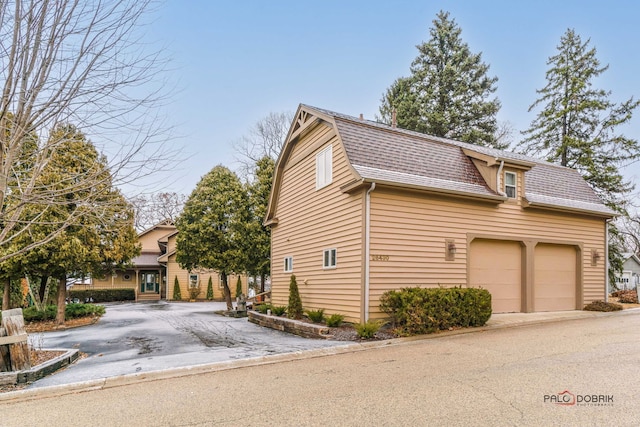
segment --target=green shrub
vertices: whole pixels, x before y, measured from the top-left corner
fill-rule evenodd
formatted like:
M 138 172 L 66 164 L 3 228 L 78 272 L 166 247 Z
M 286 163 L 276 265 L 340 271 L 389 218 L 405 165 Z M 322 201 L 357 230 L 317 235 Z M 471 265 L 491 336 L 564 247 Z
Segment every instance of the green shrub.
M 181 301 L 182 299 L 181 295 L 181 291 L 178 279 L 176 274 L 174 279 L 173 298 L 176 301 Z
M 267 314 L 267 311 L 273 308 L 272 307 L 270 304 L 259 304 L 254 307 L 255 311 L 256 311 L 262 314 Z
M 79 303 L 81 304 L 67 304 L 65 310 L 65 318 L 68 319 L 84 317 L 93 316 L 97 315 L 100 316 L 105 313 L 105 307 L 100 305 L 86 304 Z
M 354 327 L 357 333 L 358 337 L 365 339 L 369 339 L 374 337 L 376 332 L 379 330 L 382 325 L 381 322 L 377 321 L 370 320 L 366 322 L 354 324 Z
M 614 311 L 618 311 L 623 309 L 622 305 L 614 303 L 607 302 L 596 300 L 589 304 L 584 307 L 584 310 L 591 311 L 609 312 Z
M 289 293 L 289 297 L 287 313 L 288 317 L 292 319 L 301 319 L 303 314 L 303 308 L 297 284 L 295 275 L 291 275 Z
M 410 335 L 428 333 L 438 330 L 444 330 L 455 327 L 483 326 L 491 316 L 491 295 L 487 290 L 474 288 L 415 288 L 404 288 L 399 291 L 394 290 L 385 292 L 380 299 L 380 307 L 383 312 L 389 315 L 397 333 L 401 335 Z
M 285 306 L 271 306 L 272 314 L 276 315 L 277 316 L 281 316 L 286 313 L 287 307 Z
M 337 314 L 333 314 L 326 318 L 326 325 L 329 327 L 339 327 L 342 323 L 344 319 L 344 315 L 335 313 Z
M 105 306 L 81 303 L 72 303 L 65 306 L 65 319 L 69 319 L 93 316 L 102 316 L 105 312 Z M 57 305 L 47 305 L 45 310 L 37 310 L 35 306 L 23 309 L 23 317 L 26 322 L 42 321 L 55 319 L 57 311 Z
M 68 298 L 72 301 L 77 299 L 80 302 L 93 302 L 98 303 L 118 301 L 135 301 L 135 290 L 131 288 L 123 288 L 121 289 L 101 289 L 79 290 L 73 290 L 68 291 Z
M 310 320 L 315 323 L 321 323 L 324 319 L 324 309 L 320 309 L 318 310 L 310 310 L 306 311 L 306 313 Z
M 208 282 L 206 297 L 206 299 L 210 301 L 214 299 L 214 298 L 212 279 L 210 275 Z
M 241 278 L 239 275 L 238 278 L 236 285 L 236 298 L 238 298 L 243 294 L 242 289 L 242 283 Z

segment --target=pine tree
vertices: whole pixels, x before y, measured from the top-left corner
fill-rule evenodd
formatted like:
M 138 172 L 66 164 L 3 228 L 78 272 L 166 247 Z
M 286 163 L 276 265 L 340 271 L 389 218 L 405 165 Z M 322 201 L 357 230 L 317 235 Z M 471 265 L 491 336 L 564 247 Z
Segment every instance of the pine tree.
M 548 59 L 549 68 L 546 74 L 547 85 L 536 92 L 541 96 L 528 108 L 530 112 L 539 107 L 538 114 L 524 134 L 528 136 L 519 145 L 525 154 L 532 154 L 558 164 L 578 170 L 607 206 L 626 216 L 627 197 L 633 188 L 632 184 L 624 179 L 619 169 L 623 165 L 640 158 L 640 146 L 636 140 L 626 137 L 618 131 L 619 126 L 629 122 L 634 111 L 640 103 L 632 98 L 620 104 L 610 101 L 610 92 L 592 87 L 595 79 L 608 69 L 608 65 L 602 66 L 596 56 L 596 49 L 589 46 L 590 40 L 583 42 L 573 29 L 568 29 L 561 38 L 556 54 Z M 610 278 L 614 277 L 616 266 L 621 266 L 620 254 L 622 249 L 619 244 L 613 243 L 620 240 L 612 238 L 609 249 L 610 259 Z M 613 223 L 610 227 L 610 233 L 613 238 L 619 234 Z
M 176 274 L 174 281 L 173 298 L 176 301 L 181 301 L 182 299 L 181 295 L 181 291 L 178 279 Z
M 214 299 L 214 298 L 212 279 L 210 275 L 208 282 L 207 290 L 206 299 L 210 301 Z
M 287 312 L 288 317 L 292 319 L 298 319 L 302 318 L 303 312 L 303 308 L 295 275 L 291 275 L 289 293 L 289 298 Z
M 417 46 L 419 54 L 411 65 L 411 76 L 398 78 L 384 94 L 380 108 L 380 120 L 391 125 L 393 110 L 397 112 L 397 127 L 476 144 L 492 146 L 498 148 L 506 148 L 496 138 L 498 131 L 496 117 L 500 104 L 496 97 L 490 98 L 496 90 L 497 77 L 491 77 L 487 75 L 489 68 L 481 59 L 481 53 L 473 54 L 466 43 L 462 42 L 460 28 L 447 12 L 440 11 L 437 16 L 430 31 L 431 39 Z

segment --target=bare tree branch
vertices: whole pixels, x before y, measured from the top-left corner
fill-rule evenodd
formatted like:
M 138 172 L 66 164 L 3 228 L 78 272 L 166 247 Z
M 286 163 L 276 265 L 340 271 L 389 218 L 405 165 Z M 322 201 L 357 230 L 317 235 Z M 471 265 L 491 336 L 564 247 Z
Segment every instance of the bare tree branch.
M 65 145 L 65 138 L 53 135 L 60 125 L 72 124 L 88 136 L 99 151 L 108 158 L 112 183 L 116 186 L 137 181 L 150 174 L 169 169 L 179 148 L 169 148 L 170 129 L 160 111 L 167 101 L 167 82 L 162 78 L 167 62 L 158 51 L 153 52 L 143 43 L 145 18 L 152 10 L 152 0 L 9 0 L 0 2 L 0 205 L 0 262 L 51 241 L 70 225 L 81 225 L 88 214 L 98 218 L 108 212 L 91 190 L 106 179 L 97 169 L 90 168 L 72 177 L 63 176 L 44 179 L 50 159 Z M 69 194 L 79 194 L 67 216 L 54 223 L 46 223 L 46 207 L 69 203 Z M 49 234 L 35 236 L 30 244 L 16 248 L 13 242 L 30 232 L 34 225 L 48 225 Z M 45 206 L 40 213 L 33 215 L 26 214 L 32 206 Z

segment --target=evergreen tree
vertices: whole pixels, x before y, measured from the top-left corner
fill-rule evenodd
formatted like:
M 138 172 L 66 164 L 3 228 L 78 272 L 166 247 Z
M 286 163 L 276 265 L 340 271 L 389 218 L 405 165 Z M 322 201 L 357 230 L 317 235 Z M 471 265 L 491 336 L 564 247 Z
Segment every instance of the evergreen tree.
M 210 301 L 214 299 L 213 287 L 211 275 L 208 280 L 208 284 L 207 288 L 206 299 Z
M 393 110 L 397 112 L 397 126 L 402 128 L 476 144 L 504 148 L 500 141 L 495 141 L 498 130 L 496 117 L 500 104 L 496 97 L 491 98 L 496 89 L 497 77 L 491 77 L 487 75 L 489 68 L 481 59 L 481 53 L 473 54 L 466 43 L 462 42 L 460 28 L 447 12 L 440 11 L 437 16 L 430 31 L 431 39 L 417 46 L 419 54 L 411 65 L 411 76 L 398 78 L 384 94 L 380 108 L 380 120 L 391 125 Z
M 609 99 L 611 92 L 593 87 L 594 80 L 609 68 L 602 66 L 596 56 L 596 49 L 589 46 L 590 40 L 583 42 L 573 29 L 568 29 L 561 38 L 556 54 L 548 59 L 549 68 L 546 74 L 547 85 L 536 92 L 541 96 L 530 106 L 529 111 L 540 108 L 536 117 L 524 133 L 527 137 L 519 145 L 524 153 L 540 156 L 551 162 L 578 170 L 585 179 L 608 207 L 626 216 L 627 197 L 634 186 L 623 179 L 619 167 L 640 157 L 640 146 L 637 140 L 626 137 L 618 131 L 620 125 L 628 123 L 640 102 L 632 98 L 618 105 Z M 621 266 L 619 239 L 615 238 L 619 233 L 615 226 L 611 224 L 610 267 L 609 276 L 613 279 L 616 266 Z
M 303 312 L 303 308 L 295 275 L 291 275 L 289 293 L 289 298 L 287 312 L 288 317 L 292 319 L 298 319 L 302 318 Z
M 275 163 L 272 158 L 265 156 L 256 162 L 254 175 L 255 179 L 248 187 L 248 192 L 250 208 L 250 220 L 247 227 L 247 241 L 252 243 L 247 248 L 248 261 L 247 270 L 251 275 L 256 275 L 260 277 L 261 288 L 259 292 L 264 292 L 264 285 L 266 278 L 270 273 L 270 258 L 271 240 L 270 227 L 264 226 L 263 222 L 265 217 L 270 194 L 275 167 Z
M 238 278 L 236 285 L 236 298 L 238 298 L 243 294 L 242 289 L 242 283 L 241 278 L 239 275 Z
M 181 301 L 182 300 L 181 293 L 180 285 L 178 280 L 177 275 L 176 275 L 174 279 L 173 298 L 173 300 L 177 301 Z
M 224 166 L 217 166 L 201 179 L 185 204 L 183 211 L 176 222 L 177 234 L 176 258 L 181 267 L 188 270 L 206 269 L 218 271 L 222 281 L 227 309 L 232 311 L 231 294 L 228 282 L 228 274 L 234 273 L 239 274 L 244 272 L 248 263 L 246 247 L 251 243 L 246 240 L 246 230 L 249 219 L 249 210 L 246 192 L 237 175 Z

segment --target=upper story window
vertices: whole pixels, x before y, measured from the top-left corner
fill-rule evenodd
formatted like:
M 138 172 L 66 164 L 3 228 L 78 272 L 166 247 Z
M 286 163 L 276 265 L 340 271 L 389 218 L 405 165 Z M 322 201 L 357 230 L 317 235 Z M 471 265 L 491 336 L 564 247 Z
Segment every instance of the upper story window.
M 293 270 L 293 258 L 292 256 L 288 256 L 284 258 L 284 272 L 292 272 Z
M 508 198 L 515 198 L 517 193 L 517 177 L 516 173 L 510 172 L 505 172 L 505 192 Z
M 332 183 L 332 145 L 329 145 L 328 147 L 321 151 L 316 155 L 316 189 L 320 189 Z
M 327 269 L 330 268 L 335 268 L 337 264 L 337 249 L 333 248 L 334 249 L 327 249 L 323 251 L 323 268 Z

